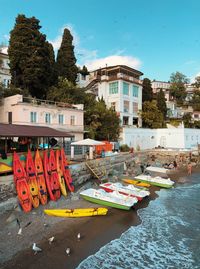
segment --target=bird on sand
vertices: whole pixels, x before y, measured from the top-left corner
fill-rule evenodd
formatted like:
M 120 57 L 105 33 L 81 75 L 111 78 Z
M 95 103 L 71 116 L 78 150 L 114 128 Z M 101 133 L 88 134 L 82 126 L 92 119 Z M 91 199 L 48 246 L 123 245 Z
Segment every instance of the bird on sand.
M 77 238 L 79 242 L 81 238 L 81 234 L 79 233 L 78 232 L 77 237 Z
M 36 243 L 33 243 L 33 247 L 32 248 L 34 252 L 34 255 L 38 254 L 37 253 L 42 251 L 42 249 L 36 246 Z
M 70 256 L 70 252 L 71 252 L 70 248 L 68 248 L 66 249 L 66 253 L 69 257 Z
M 17 234 L 20 235 L 22 235 L 22 228 L 19 228 L 19 230 Z
M 48 239 L 50 245 L 53 241 L 54 241 L 55 237 L 54 236 Z

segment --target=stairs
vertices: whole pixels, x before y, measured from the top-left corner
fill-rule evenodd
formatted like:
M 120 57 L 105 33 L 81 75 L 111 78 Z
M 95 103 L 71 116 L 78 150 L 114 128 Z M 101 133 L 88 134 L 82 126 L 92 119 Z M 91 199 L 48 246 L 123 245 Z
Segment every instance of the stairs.
M 99 167 L 96 161 L 88 161 L 84 164 L 86 164 L 86 166 L 89 170 L 92 176 L 93 176 L 99 180 L 101 181 L 103 178 L 104 177 L 106 176 L 106 168 L 104 167 Z

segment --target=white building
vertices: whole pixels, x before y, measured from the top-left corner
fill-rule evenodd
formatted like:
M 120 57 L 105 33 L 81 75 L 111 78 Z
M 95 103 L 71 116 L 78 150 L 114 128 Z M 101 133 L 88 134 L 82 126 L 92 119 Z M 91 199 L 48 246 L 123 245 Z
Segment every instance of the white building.
M 0 63 L 2 60 L 2 64 L 0 64 L 0 83 L 1 83 L 7 88 L 9 85 L 11 81 L 11 77 L 9 63 L 9 58 L 7 54 L 3 53 L 0 50 Z
M 166 101 L 169 101 L 170 99 L 170 91 L 169 91 L 171 83 L 170 82 L 160 81 L 153 80 L 151 83 L 153 92 L 155 94 L 159 92 L 160 92 L 161 89 L 164 93 Z
M 79 140 L 83 139 L 84 127 L 84 112 L 82 104 L 78 105 L 70 105 L 65 103 L 57 102 L 57 103 L 50 101 L 31 98 L 26 98 L 19 94 L 5 98 L 4 98 L 0 106 L 0 123 L 11 123 L 19 125 L 26 125 L 45 126 L 53 128 L 61 131 L 65 131 L 70 133 L 74 136 L 74 140 Z
M 92 92 L 99 98 L 104 98 L 105 102 L 108 107 L 112 107 L 117 113 L 121 120 L 121 124 L 123 127 L 132 126 L 132 127 L 141 126 L 141 120 L 138 112 L 142 109 L 142 84 L 140 78 L 143 74 L 143 73 L 127 66 L 121 65 L 117 65 L 103 68 L 90 72 L 89 79 L 89 83 L 87 86 L 88 92 Z

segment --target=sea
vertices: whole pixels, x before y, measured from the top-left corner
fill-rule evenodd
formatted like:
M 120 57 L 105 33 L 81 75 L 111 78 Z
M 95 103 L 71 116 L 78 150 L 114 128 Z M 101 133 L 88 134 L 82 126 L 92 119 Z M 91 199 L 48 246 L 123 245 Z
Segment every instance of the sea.
M 131 227 L 118 238 L 110 242 L 104 246 L 97 252 L 86 259 L 79 264 L 78 269 L 187 269 L 200 269 L 200 174 L 192 174 L 190 178 L 184 177 L 180 178 L 183 183 L 176 184 L 175 188 L 169 190 L 162 189 L 156 193 L 160 196 L 149 203 L 148 207 L 138 210 L 138 214 L 142 222 L 140 225 Z

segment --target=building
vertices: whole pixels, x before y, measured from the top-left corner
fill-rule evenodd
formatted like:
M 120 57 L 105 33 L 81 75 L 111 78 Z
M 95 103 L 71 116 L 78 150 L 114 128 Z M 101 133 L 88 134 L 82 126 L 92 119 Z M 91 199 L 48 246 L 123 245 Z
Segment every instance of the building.
M 142 83 L 140 77 L 143 73 L 127 66 L 121 65 L 115 65 L 117 66 L 112 66 L 98 69 L 90 73 L 87 87 L 87 92 L 90 92 L 94 94 L 99 98 L 104 98 L 105 102 L 108 107 L 112 107 L 120 118 L 122 127 L 141 127 L 141 121 L 139 112 L 142 108 Z
M 161 89 L 164 93 L 166 101 L 170 101 L 170 91 L 169 91 L 171 83 L 169 82 L 159 81 L 154 80 L 151 82 L 152 88 L 152 90 L 155 95 L 156 93 L 160 92 Z
M 73 140 L 79 140 L 83 139 L 84 129 L 84 113 L 82 104 L 78 105 L 72 105 L 64 103 L 58 102 L 54 102 L 45 100 L 41 100 L 33 98 L 26 98 L 19 94 L 17 95 L 11 96 L 3 99 L 0 108 L 0 123 L 7 123 L 19 125 L 45 126 L 53 128 L 57 130 L 68 132 L 74 135 Z
M 0 63 L 1 61 L 0 68 L 0 83 L 1 83 L 7 88 L 9 85 L 11 81 L 11 77 L 9 63 L 9 59 L 8 55 L 0 51 Z

